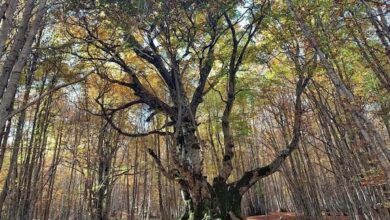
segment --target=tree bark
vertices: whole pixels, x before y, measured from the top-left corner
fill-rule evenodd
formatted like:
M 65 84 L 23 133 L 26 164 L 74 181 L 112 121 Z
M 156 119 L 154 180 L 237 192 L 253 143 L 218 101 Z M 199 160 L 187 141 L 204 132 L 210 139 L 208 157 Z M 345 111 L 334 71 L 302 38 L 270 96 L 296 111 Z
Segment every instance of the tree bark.
M 38 32 L 41 28 L 41 24 L 46 8 L 46 0 L 41 0 L 38 7 L 37 12 L 26 37 L 26 39 L 20 52 L 21 53 L 14 52 L 18 54 L 15 64 L 6 68 L 9 68 L 2 72 L 1 78 L 0 93 L 1 102 L 0 105 L 0 128 L 4 127 L 7 117 L 10 112 L 11 104 L 13 102 L 17 89 L 21 73 L 25 65 L 27 58 L 30 54 L 32 50 L 32 46 L 36 36 Z M 24 16 L 23 15 L 23 19 L 29 19 L 31 15 L 31 11 L 34 5 L 32 0 L 29 0 L 25 8 L 26 12 Z M 15 42 L 18 45 L 23 43 L 21 42 Z M 27 29 L 27 25 L 23 28 Z M 10 73 L 9 79 L 7 78 Z

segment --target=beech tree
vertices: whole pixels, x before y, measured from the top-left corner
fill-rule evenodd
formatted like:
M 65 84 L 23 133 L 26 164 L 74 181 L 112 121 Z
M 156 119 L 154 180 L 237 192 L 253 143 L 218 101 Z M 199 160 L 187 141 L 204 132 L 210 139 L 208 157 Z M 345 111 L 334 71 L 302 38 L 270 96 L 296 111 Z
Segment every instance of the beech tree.
M 389 74 L 389 10 L 387 1 L 320 1 L 220 0 L 214 1 L 166 0 L 66 0 L 0 0 L 0 217 L 7 219 L 240 219 L 255 215 L 268 215 L 264 218 L 279 218 L 285 215 L 311 219 L 331 218 L 374 219 L 390 219 L 389 164 L 390 117 Z
M 70 26 L 77 26 L 77 32 L 68 31 L 72 37 L 76 38 L 84 48 L 77 54 L 80 59 L 89 61 L 95 65 L 101 78 L 115 84 L 127 87 L 132 90 L 136 99 L 120 106 L 110 108 L 101 103 L 102 110 L 107 121 L 122 134 L 131 137 L 137 137 L 152 134 L 171 135 L 175 144 L 168 149 L 175 166 L 167 167 L 153 149 L 149 147 L 149 152 L 160 171 L 168 178 L 178 182 L 186 202 L 186 211 L 182 219 L 206 219 L 210 218 L 233 219 L 241 218 L 241 198 L 256 182 L 278 170 L 282 163 L 298 146 L 301 129 L 302 107 L 302 94 L 309 80 L 308 74 L 301 72 L 297 73 L 296 97 L 292 139 L 270 164 L 245 172 L 243 176 L 233 181 L 229 180 L 233 169 L 232 160 L 234 156 L 235 141 L 231 128 L 230 117 L 238 91 L 236 87 L 238 76 L 251 48 L 256 49 L 252 42 L 258 36 L 266 22 L 267 13 L 271 8 L 271 2 L 267 1 L 238 3 L 224 1 L 212 3 L 188 2 L 142 2 L 137 9 L 131 4 L 120 1 L 114 1 L 97 5 L 81 4 L 75 15 L 65 18 Z M 217 175 L 209 182 L 203 171 L 204 167 L 200 137 L 197 133 L 198 127 L 197 113 L 205 95 L 221 80 L 226 80 L 226 94 L 221 95 L 224 103 L 224 110 L 221 118 L 224 148 L 222 166 Z M 158 114 L 165 114 L 170 119 L 163 127 L 144 133 L 133 133 L 123 130 L 113 122 L 114 114 L 120 110 L 130 108 L 135 105 L 146 105 L 150 114 L 148 121 Z M 134 53 L 139 62 L 144 62 L 148 66 L 141 69 L 125 58 L 127 53 Z M 115 72 L 109 69 L 113 63 L 125 73 L 121 80 L 115 76 Z M 156 74 L 160 79 L 157 85 L 146 84 L 151 74 Z M 163 88 L 166 94 L 156 94 L 154 90 Z M 101 19 L 107 19 L 120 25 L 114 28 L 109 22 Z M 215 51 L 219 46 L 223 48 L 224 54 Z M 189 77 L 193 78 L 193 82 L 188 82 Z M 135 13 L 135 20 L 130 16 Z

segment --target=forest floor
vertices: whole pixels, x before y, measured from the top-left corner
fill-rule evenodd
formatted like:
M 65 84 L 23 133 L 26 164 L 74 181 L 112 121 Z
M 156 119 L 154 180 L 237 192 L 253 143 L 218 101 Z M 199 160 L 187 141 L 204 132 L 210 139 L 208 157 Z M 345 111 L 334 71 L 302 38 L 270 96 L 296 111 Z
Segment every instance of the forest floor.
M 248 217 L 247 216 L 247 220 L 291 220 L 308 219 L 312 219 L 310 218 L 305 218 L 302 216 L 292 212 L 272 212 L 267 215 L 252 216 Z M 318 218 L 315 219 L 328 220 L 348 220 L 352 219 L 347 216 L 322 216 Z

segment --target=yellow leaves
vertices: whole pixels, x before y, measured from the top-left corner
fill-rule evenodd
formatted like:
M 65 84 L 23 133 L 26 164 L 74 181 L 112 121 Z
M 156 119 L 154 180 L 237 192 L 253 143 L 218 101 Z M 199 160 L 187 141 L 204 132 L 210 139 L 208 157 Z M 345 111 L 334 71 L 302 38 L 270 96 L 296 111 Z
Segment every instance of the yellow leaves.
M 138 40 L 136 41 L 142 44 L 144 40 L 142 35 L 138 32 L 133 32 L 132 35 L 134 36 L 135 40 Z
M 164 96 L 165 92 L 165 88 L 164 83 L 160 77 L 158 72 L 153 66 L 149 65 L 147 65 L 145 61 L 138 57 L 134 52 L 129 51 L 125 53 L 124 54 L 124 59 L 126 63 L 130 66 L 135 67 L 133 68 L 137 71 L 136 73 L 137 77 L 141 82 L 147 90 L 148 90 L 153 94 L 157 96 Z M 164 99 L 167 97 L 161 97 L 160 98 Z
M 126 63 L 130 64 L 130 65 L 135 67 L 138 71 L 148 71 L 147 68 L 148 68 L 145 62 L 146 61 L 141 60 L 135 53 L 131 51 L 128 51 L 124 53 L 124 59 L 126 62 Z
M 207 21 L 207 16 L 206 18 L 205 14 L 203 14 L 199 13 L 195 15 L 195 19 L 197 23 L 198 24 L 200 25 L 198 26 L 204 25 Z
M 133 95 L 132 91 L 127 87 L 122 86 L 117 84 L 112 84 L 110 88 L 110 96 L 119 101 L 127 100 L 133 97 L 133 99 L 135 98 Z
M 63 81 L 68 82 L 75 80 L 77 77 L 78 79 L 78 72 L 71 69 L 70 68 L 68 64 L 62 63 L 61 63 L 59 67 L 59 73 L 58 75 Z
M 104 87 L 104 82 L 96 75 L 92 75 L 85 82 L 88 95 L 90 97 L 94 99 L 98 97 L 100 95 L 101 91 Z
M 108 40 L 108 38 L 109 40 L 111 35 L 108 30 L 109 29 L 105 29 L 99 28 L 97 31 L 97 35 L 99 38 L 100 39 L 104 41 Z
M 64 22 L 65 23 L 58 23 L 56 30 L 58 30 L 64 36 L 70 35 L 75 38 L 82 39 L 87 37 L 87 33 L 86 33 L 85 29 L 84 29 L 78 25 L 78 18 L 72 16 L 68 16 Z

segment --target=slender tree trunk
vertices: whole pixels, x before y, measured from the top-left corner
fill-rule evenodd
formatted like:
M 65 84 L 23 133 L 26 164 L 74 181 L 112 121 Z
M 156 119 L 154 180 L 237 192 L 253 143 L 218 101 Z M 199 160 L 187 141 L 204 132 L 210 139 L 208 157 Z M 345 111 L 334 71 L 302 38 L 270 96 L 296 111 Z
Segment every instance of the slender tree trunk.
M 9 165 L 7 174 L 3 188 L 0 194 L 0 218 L 1 216 L 1 211 L 3 210 L 3 206 L 8 194 L 11 181 L 15 172 L 16 168 L 17 158 L 19 154 L 19 150 L 21 146 L 23 131 L 26 115 L 26 110 L 25 110 L 23 111 L 22 111 L 19 117 L 16 128 L 15 141 L 13 144 L 13 147 L 11 155 L 10 163 Z M 27 75 L 26 84 L 26 92 L 24 93 L 23 102 L 21 103 L 25 104 L 28 102 L 30 94 L 31 87 L 33 79 L 34 72 L 32 71 Z M 12 218 L 17 217 L 15 216 L 11 216 Z
M 12 58 L 14 64 L 8 66 L 4 65 L 5 70 L 3 70 L 0 76 L 0 96 L 1 100 L 0 107 L 0 128 L 4 127 L 7 117 L 10 112 L 11 105 L 14 99 L 18 85 L 21 73 L 25 65 L 27 58 L 30 54 L 32 50 L 32 46 L 36 36 L 38 32 L 41 28 L 41 24 L 44 14 L 45 14 L 46 0 L 40 0 L 39 4 L 35 18 L 32 22 L 24 43 L 17 39 L 14 43 L 17 47 L 21 49 L 19 53 L 19 49 L 12 52 L 15 53 L 15 57 Z M 24 35 L 20 38 L 24 38 L 25 33 L 24 33 L 27 29 L 27 24 L 30 17 L 32 9 L 34 5 L 32 0 L 28 0 L 25 9 L 25 13 L 22 18 L 27 20 L 23 22 L 21 33 Z M 23 44 L 23 47 L 19 46 Z
M 5 156 L 8 144 L 8 140 L 11 128 L 12 121 L 10 120 L 9 119 L 5 127 L 1 133 L 0 134 L 0 172 L 3 166 L 4 156 Z
M 387 179 L 387 182 L 390 183 L 390 165 L 389 163 L 390 155 L 387 154 L 387 147 L 383 139 L 378 133 L 375 128 L 372 124 L 360 110 L 358 102 L 353 94 L 346 86 L 340 78 L 333 66 L 322 49 L 317 38 L 315 36 L 310 28 L 306 23 L 300 16 L 293 5 L 291 0 L 287 0 L 287 2 L 290 12 L 296 20 L 298 24 L 301 28 L 304 35 L 311 45 L 316 51 L 319 57 L 321 62 L 325 69 L 328 76 L 334 85 L 337 91 L 340 96 L 345 108 L 349 111 L 355 124 L 359 129 L 366 143 L 370 146 L 377 156 L 382 168 L 383 169 Z

